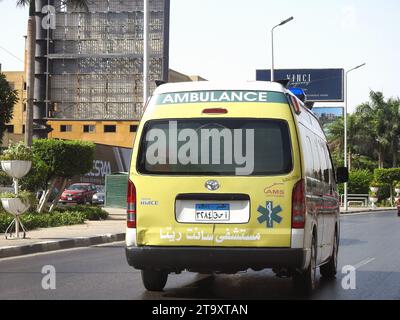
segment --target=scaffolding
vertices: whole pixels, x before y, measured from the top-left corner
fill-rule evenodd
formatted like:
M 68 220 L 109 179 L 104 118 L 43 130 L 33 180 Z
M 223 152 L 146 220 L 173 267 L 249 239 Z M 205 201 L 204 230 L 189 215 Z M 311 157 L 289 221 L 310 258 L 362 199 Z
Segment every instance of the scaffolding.
M 143 0 L 88 0 L 88 8 L 79 8 L 68 6 L 63 6 L 61 0 L 55 0 L 54 5 L 56 9 L 56 28 L 51 31 L 51 49 L 48 55 L 48 88 L 45 99 L 51 103 L 48 111 L 50 118 L 78 120 L 138 120 L 142 116 L 143 107 Z M 169 0 L 150 0 L 150 46 L 151 50 L 150 61 L 150 90 L 155 90 L 155 80 L 166 80 L 168 73 L 169 9 Z

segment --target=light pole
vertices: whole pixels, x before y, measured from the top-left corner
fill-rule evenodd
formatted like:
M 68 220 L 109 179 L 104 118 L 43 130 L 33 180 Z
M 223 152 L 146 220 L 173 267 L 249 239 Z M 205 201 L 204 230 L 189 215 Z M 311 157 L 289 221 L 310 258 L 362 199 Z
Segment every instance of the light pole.
M 348 116 L 348 74 L 353 71 L 358 69 L 366 65 L 366 63 L 357 66 L 347 71 L 345 75 L 345 95 L 344 126 L 344 167 L 348 167 L 348 132 L 347 128 Z M 348 209 L 348 185 L 349 184 L 345 183 L 344 188 L 344 193 L 345 211 L 349 210 Z
M 271 79 L 272 83 L 275 79 L 274 78 L 274 30 L 278 27 L 283 25 L 293 20 L 294 18 L 295 17 L 291 17 L 283 21 L 279 24 L 273 27 L 271 31 L 272 51 L 272 58 L 271 75 Z

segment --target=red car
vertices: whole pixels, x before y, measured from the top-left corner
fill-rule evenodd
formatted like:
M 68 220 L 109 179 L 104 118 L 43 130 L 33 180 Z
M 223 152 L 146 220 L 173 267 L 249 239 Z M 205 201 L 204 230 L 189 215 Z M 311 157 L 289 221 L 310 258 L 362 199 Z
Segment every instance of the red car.
M 398 214 L 399 218 L 400 216 L 400 198 L 398 199 L 396 205 L 397 203 Z
M 94 184 L 86 183 L 76 183 L 78 184 L 73 184 L 64 190 L 62 194 L 59 202 L 63 204 L 71 203 L 84 204 L 88 203 L 92 204 L 92 199 L 94 194 L 97 192 L 96 187 Z

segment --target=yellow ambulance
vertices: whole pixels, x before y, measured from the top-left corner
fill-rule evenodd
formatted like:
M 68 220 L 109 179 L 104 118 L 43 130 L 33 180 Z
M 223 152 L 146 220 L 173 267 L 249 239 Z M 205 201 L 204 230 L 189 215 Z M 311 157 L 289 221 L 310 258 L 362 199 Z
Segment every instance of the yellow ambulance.
M 335 184 L 347 181 L 348 175 L 346 168 L 334 170 L 326 138 L 316 117 L 301 100 L 283 85 L 275 82 L 214 83 L 206 82 L 166 84 L 159 86 L 147 104 L 134 145 L 128 185 L 127 210 L 126 257 L 131 266 L 142 271 L 143 284 L 148 291 L 160 291 L 164 289 L 169 274 L 185 271 L 204 273 L 234 273 L 251 269 L 258 271 L 271 268 L 280 276 L 292 276 L 297 287 L 312 291 L 315 285 L 317 267 L 323 276 L 333 279 L 336 273 L 340 231 L 339 218 L 339 202 Z

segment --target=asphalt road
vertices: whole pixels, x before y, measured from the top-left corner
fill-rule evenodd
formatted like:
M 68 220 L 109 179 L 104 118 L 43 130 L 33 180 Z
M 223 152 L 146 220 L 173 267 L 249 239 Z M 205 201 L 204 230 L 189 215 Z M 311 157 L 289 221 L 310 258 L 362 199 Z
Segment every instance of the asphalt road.
M 131 269 L 126 262 L 123 243 L 117 243 L 112 245 L 100 246 L 19 257 L 0 260 L 0 299 L 127 299 L 131 300 L 144 299 L 296 299 L 305 297 L 296 295 L 290 279 L 279 279 L 270 271 L 244 273 L 236 275 L 224 275 L 208 276 L 189 273 L 178 275 L 170 275 L 165 291 L 161 293 L 150 293 L 145 291 L 141 282 L 140 272 Z M 400 220 L 394 212 L 380 213 L 342 217 L 342 229 L 339 262 L 341 271 L 343 266 L 351 265 L 356 267 L 356 290 L 343 290 L 341 283 L 344 276 L 340 271 L 336 280 L 327 282 L 320 279 L 318 287 L 310 299 L 400 299 Z M 53 265 L 56 270 L 56 290 L 43 290 L 41 285 L 43 276 L 41 270 L 44 265 Z

